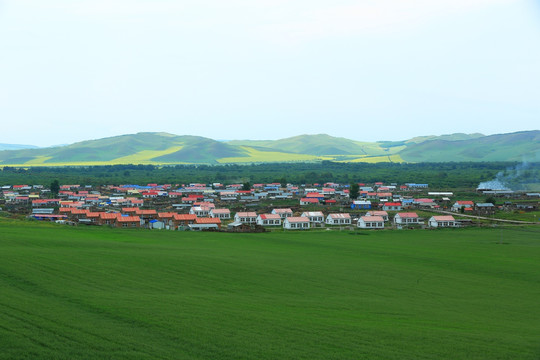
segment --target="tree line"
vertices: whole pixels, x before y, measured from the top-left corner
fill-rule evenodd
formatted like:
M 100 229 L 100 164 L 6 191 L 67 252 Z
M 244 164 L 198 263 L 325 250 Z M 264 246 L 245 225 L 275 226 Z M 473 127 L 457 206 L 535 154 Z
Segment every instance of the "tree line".
M 126 165 L 46 167 L 19 168 L 6 166 L 0 170 L 0 184 L 11 184 L 46 185 L 57 179 L 62 184 L 77 184 L 86 185 L 167 183 L 171 184 L 202 183 L 251 183 L 265 183 L 276 182 L 281 183 L 308 184 L 332 182 L 347 184 L 380 182 L 401 184 L 408 183 L 428 183 L 431 188 L 474 188 L 481 182 L 493 179 L 498 173 L 516 165 L 512 162 L 469 162 L 423 163 L 341 163 L 329 161 L 307 163 L 269 163 L 245 165 L 234 164 L 226 165 L 181 165 L 167 166 L 145 165 Z

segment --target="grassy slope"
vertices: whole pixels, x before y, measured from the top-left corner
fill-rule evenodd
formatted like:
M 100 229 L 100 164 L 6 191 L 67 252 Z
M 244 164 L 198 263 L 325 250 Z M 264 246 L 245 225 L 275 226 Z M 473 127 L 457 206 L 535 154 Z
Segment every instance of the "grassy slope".
M 258 162 L 327 160 L 355 162 L 376 162 L 397 161 L 420 162 L 469 161 L 519 161 L 523 159 L 533 161 L 540 159 L 540 131 L 532 131 L 481 137 L 481 134 L 455 134 L 436 137 L 422 137 L 400 142 L 361 142 L 324 135 L 304 135 L 273 141 L 240 141 L 220 142 L 207 138 L 192 136 L 180 136 L 164 133 L 141 133 L 80 142 L 63 147 L 9 151 L 0 151 L 0 165 L 25 166 L 101 165 L 135 163 L 143 164 L 222 163 L 249 163 Z
M 508 134 L 493 135 L 475 139 L 456 141 L 437 140 L 427 141 L 411 145 L 399 153 L 405 161 L 418 162 L 472 161 L 497 161 L 503 159 L 507 161 L 520 161 L 524 160 L 533 161 L 540 159 L 540 131 L 530 131 L 526 132 L 519 132 Z
M 9 359 L 72 358 L 128 359 L 331 359 L 537 359 L 539 354 L 538 335 L 540 328 L 540 281 L 538 229 L 503 229 L 505 245 L 498 245 L 499 230 L 409 231 L 368 232 L 365 236 L 331 232 L 244 234 L 181 233 L 58 227 L 39 224 L 21 225 L 0 220 L 0 357 Z
M 378 143 L 360 142 L 344 138 L 334 137 L 324 134 L 316 135 L 303 135 L 272 141 L 252 141 L 248 140 L 242 141 L 231 141 L 227 143 L 234 145 L 257 146 L 282 151 L 296 153 L 313 155 L 317 156 L 326 155 L 367 155 L 372 156 L 387 155 L 389 150 L 381 147 Z M 393 153 L 390 149 L 390 153 Z

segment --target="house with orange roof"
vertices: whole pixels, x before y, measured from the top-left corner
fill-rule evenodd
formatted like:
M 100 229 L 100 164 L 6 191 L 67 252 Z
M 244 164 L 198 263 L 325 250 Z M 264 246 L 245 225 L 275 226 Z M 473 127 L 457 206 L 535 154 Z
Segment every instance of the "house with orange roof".
M 173 216 L 172 223 L 174 224 L 172 224 L 175 229 L 181 226 L 183 227 L 187 227 L 192 224 L 194 223 L 197 218 L 197 216 L 193 214 L 174 214 Z
M 117 219 L 116 223 L 116 227 L 129 228 L 139 228 L 141 225 L 141 220 L 139 216 L 118 216 Z
M 196 218 L 194 223 L 188 226 L 193 230 L 208 230 L 212 229 L 216 230 L 221 228 L 221 220 L 218 218 L 213 218 L 204 217 L 200 218 Z
M 98 213 L 100 214 L 98 219 L 97 220 L 98 225 L 109 225 L 114 226 L 116 223 L 116 218 L 121 215 L 118 213 Z

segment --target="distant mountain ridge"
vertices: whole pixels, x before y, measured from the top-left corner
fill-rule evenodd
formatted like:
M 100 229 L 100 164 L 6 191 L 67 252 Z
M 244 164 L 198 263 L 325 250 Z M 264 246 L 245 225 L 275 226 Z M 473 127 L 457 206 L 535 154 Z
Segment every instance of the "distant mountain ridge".
M 461 161 L 540 161 L 540 130 L 533 130 L 499 135 L 465 134 L 460 133 L 438 136 L 423 136 L 401 141 L 362 142 L 324 134 L 302 135 L 276 140 L 244 140 L 218 141 L 204 137 L 185 135 L 181 136 L 162 132 L 145 132 L 84 141 L 64 146 L 0 151 L 0 166 L 54 166 L 75 165 L 140 164 L 214 164 L 329 160 L 347 162 L 438 162 Z
M 7 150 L 11 150 L 30 149 L 35 149 L 39 147 L 32 145 L 12 144 L 6 144 L 0 143 L 0 151 Z

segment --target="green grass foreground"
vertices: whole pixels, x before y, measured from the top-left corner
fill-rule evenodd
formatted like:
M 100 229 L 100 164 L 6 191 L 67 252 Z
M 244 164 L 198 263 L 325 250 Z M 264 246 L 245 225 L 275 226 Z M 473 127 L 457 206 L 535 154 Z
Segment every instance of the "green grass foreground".
M 52 225 L 0 220 L 0 358 L 9 359 L 439 359 L 539 359 L 540 353 L 540 228 L 469 229 L 425 231 L 331 232 L 282 232 L 258 234 L 226 234 L 63 227 Z

